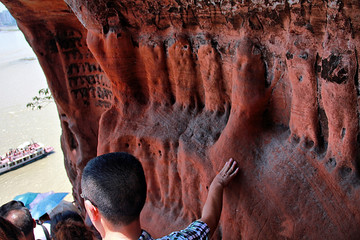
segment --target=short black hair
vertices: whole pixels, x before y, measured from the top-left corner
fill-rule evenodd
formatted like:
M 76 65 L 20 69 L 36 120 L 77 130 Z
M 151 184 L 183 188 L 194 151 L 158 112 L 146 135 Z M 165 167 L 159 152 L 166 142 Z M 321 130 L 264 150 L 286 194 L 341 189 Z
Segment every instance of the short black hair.
M 11 221 L 14 225 L 20 229 L 24 234 L 26 236 L 32 232 L 33 230 L 34 225 L 34 221 L 30 212 L 29 209 L 26 208 L 22 202 L 13 200 L 7 203 L 6 203 L 0 207 L 0 216 L 1 216 L 9 220 L 8 218 L 11 214 L 15 214 L 17 218 L 13 221 Z
M 123 152 L 115 152 L 99 156 L 90 160 L 84 169 L 81 182 L 82 193 L 83 197 L 93 203 L 108 221 L 115 225 L 127 225 L 139 218 L 142 209 L 145 203 L 147 190 L 144 172 L 141 164 L 139 160 L 130 154 Z
M 10 201 L 4 204 L 0 207 L 0 216 L 4 217 L 9 211 L 16 209 L 20 209 L 26 206 L 20 201 L 13 200 L 11 201 Z

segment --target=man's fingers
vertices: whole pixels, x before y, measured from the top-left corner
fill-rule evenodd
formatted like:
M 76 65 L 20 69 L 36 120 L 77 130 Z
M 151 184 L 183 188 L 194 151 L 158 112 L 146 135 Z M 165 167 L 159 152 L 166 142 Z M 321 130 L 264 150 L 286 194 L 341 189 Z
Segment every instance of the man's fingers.
M 229 168 L 233 160 L 231 157 L 226 163 L 225 165 Z
M 230 158 L 225 164 L 221 171 L 222 172 L 227 173 L 228 169 L 230 168 L 230 164 L 232 160 L 232 158 Z
M 230 181 L 237 173 L 239 169 L 239 168 L 236 161 L 234 161 L 231 157 L 225 164 L 223 168 L 221 170 L 219 174 L 223 180 L 225 184 L 226 186 L 229 180 Z
M 235 171 L 230 174 L 230 178 L 234 177 L 238 172 L 239 170 L 238 166 Z
M 227 173 L 230 174 L 237 168 L 237 162 L 236 161 L 232 161 L 231 164 L 232 165 L 228 168 Z

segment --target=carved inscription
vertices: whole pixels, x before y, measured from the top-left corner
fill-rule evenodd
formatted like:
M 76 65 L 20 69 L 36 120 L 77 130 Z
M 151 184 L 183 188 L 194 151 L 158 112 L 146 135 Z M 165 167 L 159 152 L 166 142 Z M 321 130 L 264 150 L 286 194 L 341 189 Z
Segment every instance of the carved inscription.
M 95 75 L 82 75 L 71 77 L 68 78 L 70 87 L 76 87 L 85 83 L 90 84 L 88 85 L 93 85 L 95 84 L 104 86 L 109 87 L 106 83 L 105 85 L 104 75 L 102 74 L 97 74 Z
M 59 52 L 61 52 L 65 63 L 69 89 L 73 97 L 74 101 L 81 103 L 87 106 L 93 104 L 97 107 L 110 108 L 113 96 L 109 81 L 100 66 L 96 61 L 86 45 L 86 41 L 81 32 L 75 30 L 73 31 L 69 31 L 59 32 L 55 38 L 58 46 Z
M 106 88 L 96 87 L 96 88 L 92 86 L 90 87 L 84 87 L 76 89 L 71 90 L 71 91 L 75 96 L 76 99 L 81 98 L 88 98 L 90 97 L 95 98 L 99 98 L 105 100 L 111 100 L 112 96 L 112 92 Z
M 102 72 L 102 70 L 99 65 L 95 64 L 91 64 L 87 62 L 83 62 L 85 63 L 74 63 L 69 65 L 68 68 L 67 74 L 69 75 L 78 74 L 89 72 L 91 73 L 94 72 L 99 71 L 97 72 Z

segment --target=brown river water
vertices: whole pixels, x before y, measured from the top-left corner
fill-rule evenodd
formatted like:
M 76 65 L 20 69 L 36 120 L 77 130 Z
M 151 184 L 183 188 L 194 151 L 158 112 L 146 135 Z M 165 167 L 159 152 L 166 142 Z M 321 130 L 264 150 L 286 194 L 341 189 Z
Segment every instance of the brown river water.
M 21 32 L 2 28 L 0 28 L 0 155 L 4 155 L 10 148 L 14 148 L 26 141 L 33 140 L 54 147 L 55 151 L 53 154 L 20 168 L 0 175 L 0 205 L 11 200 L 17 195 L 28 192 L 45 192 L 49 191 L 62 192 L 69 192 L 69 194 L 65 199 L 72 202 L 71 189 L 71 185 L 67 177 L 64 165 L 63 154 L 60 145 L 61 128 L 55 103 L 51 103 L 41 110 L 32 110 L 26 108 L 26 104 L 31 101 L 32 97 L 36 95 L 39 89 L 47 87 L 46 79 L 34 53 L 27 43 Z

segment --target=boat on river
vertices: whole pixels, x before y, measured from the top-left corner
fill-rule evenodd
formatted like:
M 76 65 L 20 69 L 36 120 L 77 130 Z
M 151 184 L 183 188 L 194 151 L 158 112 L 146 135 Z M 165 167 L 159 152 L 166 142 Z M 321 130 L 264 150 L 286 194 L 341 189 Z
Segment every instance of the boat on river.
M 54 148 L 49 146 L 47 147 L 40 143 L 34 142 L 26 142 L 14 149 L 10 149 L 10 151 L 3 156 L 0 156 L 0 174 L 4 173 L 11 170 L 18 168 L 46 156 L 54 151 Z

